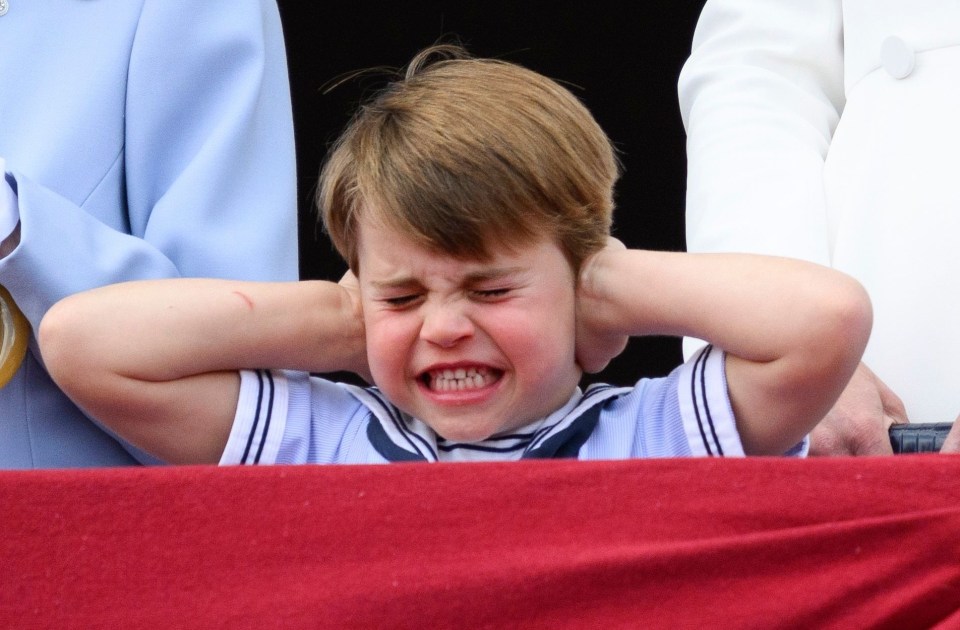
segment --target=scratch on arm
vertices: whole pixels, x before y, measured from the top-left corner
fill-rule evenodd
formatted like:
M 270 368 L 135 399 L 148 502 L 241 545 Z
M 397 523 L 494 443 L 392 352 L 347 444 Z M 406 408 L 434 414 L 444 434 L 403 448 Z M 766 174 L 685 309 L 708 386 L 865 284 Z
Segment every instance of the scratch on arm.
M 254 303 L 251 298 L 244 293 L 235 289 L 232 293 L 236 295 L 242 299 L 246 304 L 250 311 L 254 309 Z

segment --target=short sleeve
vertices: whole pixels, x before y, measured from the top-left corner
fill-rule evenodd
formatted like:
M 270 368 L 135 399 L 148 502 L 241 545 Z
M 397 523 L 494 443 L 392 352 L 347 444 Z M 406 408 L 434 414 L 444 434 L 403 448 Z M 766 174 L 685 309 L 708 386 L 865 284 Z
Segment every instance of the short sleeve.
M 289 396 L 288 380 L 283 372 L 260 370 L 242 370 L 240 392 L 232 429 L 220 461 L 220 465 L 237 464 L 267 464 L 275 462 L 286 427 Z
M 736 427 L 735 417 L 729 400 L 725 372 L 725 353 L 707 345 L 678 369 L 677 388 L 678 405 L 685 434 L 693 456 L 743 456 L 744 452 Z
M 597 427 L 579 453 L 580 459 L 609 459 L 694 456 L 699 457 L 742 457 L 744 453 L 728 393 L 725 371 L 725 352 L 712 346 L 702 348 L 685 363 L 663 378 L 641 379 L 629 392 L 605 402 Z M 785 454 L 789 456 L 805 456 L 808 449 L 808 440 L 804 439 Z
M 379 463 L 383 461 L 369 445 L 365 430 L 371 414 L 345 385 L 293 371 L 243 370 L 237 408 L 230 436 L 220 461 L 220 465 L 367 463 Z
M 707 345 L 678 369 L 678 380 L 677 384 L 678 404 L 685 433 L 693 456 L 745 456 L 743 447 L 736 425 L 736 420 L 729 398 L 725 368 L 725 353 Z M 810 440 L 806 437 L 790 449 L 783 455 L 803 457 L 808 454 Z

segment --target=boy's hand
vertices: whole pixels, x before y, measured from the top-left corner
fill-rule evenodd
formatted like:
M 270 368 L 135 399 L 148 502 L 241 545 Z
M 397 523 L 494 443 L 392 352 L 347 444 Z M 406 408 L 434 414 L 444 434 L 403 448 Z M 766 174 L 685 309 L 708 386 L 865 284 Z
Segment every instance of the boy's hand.
M 627 335 L 609 332 L 602 321 L 603 305 L 598 302 L 596 288 L 598 283 L 605 281 L 602 277 L 603 257 L 611 252 L 626 250 L 624 244 L 613 237 L 609 237 L 606 247 L 588 258 L 581 267 L 577 288 L 576 317 L 576 361 L 586 373 L 596 373 L 605 368 L 611 360 L 623 352 L 629 339 Z
M 351 302 L 354 313 L 358 320 L 363 321 L 363 312 L 358 279 L 352 271 L 348 270 L 342 277 L 338 283 L 340 287 L 345 290 Z M 355 360 L 348 370 L 360 376 L 368 383 L 373 383 L 367 360 L 366 350 L 364 346 L 358 354 Z
M 889 433 L 890 425 L 909 422 L 901 399 L 865 365 L 861 363 L 835 405 L 811 433 L 811 455 L 818 456 L 856 455 L 892 455 Z
M 355 275 L 351 270 L 347 270 L 338 282 L 339 286 L 346 290 L 352 302 L 355 311 L 358 317 L 362 318 L 362 305 L 360 296 L 359 281 Z

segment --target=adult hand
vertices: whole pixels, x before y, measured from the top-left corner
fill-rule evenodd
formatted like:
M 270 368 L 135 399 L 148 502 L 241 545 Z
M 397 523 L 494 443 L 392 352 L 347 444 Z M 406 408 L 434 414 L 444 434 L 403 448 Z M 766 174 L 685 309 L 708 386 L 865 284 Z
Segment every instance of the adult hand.
M 576 320 L 576 361 L 586 373 L 596 373 L 605 368 L 611 360 L 623 352 L 629 339 L 627 335 L 612 333 L 605 329 L 601 320 L 603 310 L 595 298 L 594 283 L 603 281 L 598 276 L 597 269 L 602 266 L 602 257 L 612 251 L 620 251 L 626 249 L 623 243 L 610 236 L 605 248 L 589 257 L 581 266 L 577 289 Z M 622 281 L 631 281 L 628 277 Z
M 941 449 L 939 453 L 960 453 L 960 416 L 958 416 L 953 425 L 950 431 L 946 437 Z
M 892 451 L 888 430 L 892 425 L 908 422 L 904 405 L 898 396 L 877 377 L 865 364 L 861 363 L 835 405 L 811 433 L 811 456 L 861 455 L 891 455 Z

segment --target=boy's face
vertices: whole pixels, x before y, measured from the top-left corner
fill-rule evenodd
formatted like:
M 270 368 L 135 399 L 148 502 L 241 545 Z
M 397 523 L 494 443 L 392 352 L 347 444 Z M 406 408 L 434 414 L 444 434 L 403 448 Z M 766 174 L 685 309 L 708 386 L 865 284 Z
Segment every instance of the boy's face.
M 573 270 L 559 247 L 552 241 L 542 240 L 510 250 L 496 245 L 488 262 L 466 261 L 425 250 L 401 233 L 365 220 L 360 221 L 359 276 L 369 365 L 374 381 L 396 406 L 427 423 L 440 435 L 453 441 L 478 441 L 522 426 L 552 412 L 567 401 L 582 374 L 575 361 L 575 288 Z

